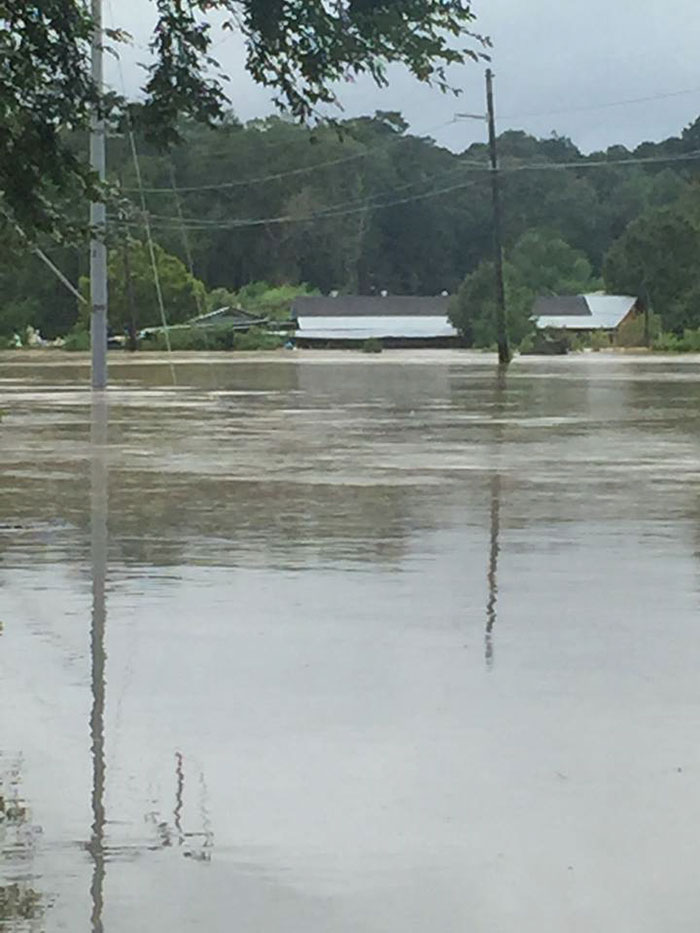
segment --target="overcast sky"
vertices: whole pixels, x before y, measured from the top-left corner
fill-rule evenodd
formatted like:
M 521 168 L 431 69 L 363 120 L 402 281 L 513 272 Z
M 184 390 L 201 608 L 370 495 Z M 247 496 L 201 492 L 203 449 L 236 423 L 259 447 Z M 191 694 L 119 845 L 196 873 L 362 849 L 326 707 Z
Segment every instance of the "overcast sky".
M 475 0 L 476 28 L 493 40 L 493 67 L 496 74 L 496 102 L 499 130 L 518 127 L 543 137 L 554 131 L 569 136 L 586 152 L 621 143 L 631 148 L 643 141 L 675 135 L 700 114 L 700 15 L 696 0 L 527 0 Z M 483 67 L 473 64 L 452 71 L 451 82 L 465 92 L 457 99 L 421 85 L 398 68 L 392 74 L 391 88 L 379 91 L 369 79 L 337 88 L 347 117 L 379 110 L 401 110 L 415 132 L 428 134 L 456 151 L 483 137 L 485 129 L 478 121 L 452 123 L 455 112 L 484 110 Z M 234 111 L 243 121 L 273 112 L 269 93 L 255 85 L 244 72 L 242 42 L 228 33 L 217 33 L 214 53 L 232 79 L 228 89 Z M 113 24 L 115 9 L 121 26 L 132 32 L 138 45 L 122 54 L 122 72 L 128 93 L 136 92 L 140 77 L 136 62 L 145 60 L 145 48 L 154 10 L 150 0 L 106 0 L 105 19 Z M 107 80 L 122 91 L 121 72 L 113 60 L 107 60 Z M 655 97 L 659 99 L 606 107 L 600 105 Z

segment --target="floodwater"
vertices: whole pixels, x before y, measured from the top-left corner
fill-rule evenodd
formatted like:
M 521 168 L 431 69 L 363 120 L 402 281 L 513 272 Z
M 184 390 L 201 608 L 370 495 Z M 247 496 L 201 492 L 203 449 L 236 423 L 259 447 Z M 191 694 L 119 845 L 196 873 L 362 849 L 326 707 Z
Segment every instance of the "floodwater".
M 697 932 L 700 915 L 700 480 L 700 359 L 601 355 L 516 361 L 504 381 L 488 359 L 460 352 L 382 353 L 379 357 L 288 352 L 272 358 L 200 358 L 176 363 L 176 387 L 163 360 L 116 358 L 108 400 L 91 404 L 85 360 L 5 355 L 0 362 L 0 798 L 0 929 L 5 933 L 185 933 L 402 933 Z

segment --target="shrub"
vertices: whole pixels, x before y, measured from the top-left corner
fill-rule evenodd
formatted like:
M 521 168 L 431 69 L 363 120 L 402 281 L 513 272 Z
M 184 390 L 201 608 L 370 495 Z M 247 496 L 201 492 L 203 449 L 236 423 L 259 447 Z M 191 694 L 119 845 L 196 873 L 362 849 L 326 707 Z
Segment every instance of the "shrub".
M 90 349 L 90 335 L 89 331 L 79 328 L 75 328 L 67 334 L 64 340 L 63 348 L 68 351 L 86 351 Z
M 174 328 L 169 331 L 170 345 L 173 351 L 224 351 L 239 350 L 243 351 L 275 349 L 283 345 L 285 339 L 262 328 L 252 328 L 244 333 L 225 326 Z M 140 344 L 140 349 L 163 352 L 167 350 L 167 342 L 164 332 L 158 331 L 143 339 Z
M 661 352 L 700 352 L 700 329 L 686 329 L 681 336 L 671 332 L 665 332 L 659 335 L 654 341 L 652 345 L 653 350 Z
M 265 350 L 277 349 L 285 344 L 287 338 L 258 327 L 254 327 L 245 332 L 235 332 L 234 349 L 242 351 Z
M 382 352 L 383 348 L 381 340 L 375 337 L 370 337 L 365 340 L 361 348 L 363 353 L 374 354 Z
M 520 344 L 519 350 L 522 355 L 564 355 L 569 352 L 570 342 L 570 335 L 548 328 L 544 328 L 526 336 Z
M 597 351 L 611 348 L 611 339 L 609 333 L 602 331 L 594 331 L 591 333 L 590 344 L 593 350 Z

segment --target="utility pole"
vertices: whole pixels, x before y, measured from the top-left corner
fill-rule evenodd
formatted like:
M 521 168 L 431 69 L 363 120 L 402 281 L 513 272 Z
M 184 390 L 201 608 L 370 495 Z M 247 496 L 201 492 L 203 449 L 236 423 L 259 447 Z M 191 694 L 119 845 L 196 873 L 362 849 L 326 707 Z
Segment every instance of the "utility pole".
M 107 382 L 107 306 L 108 302 L 107 283 L 106 206 L 104 202 L 92 201 L 90 209 L 90 222 L 92 229 L 90 251 L 91 331 L 92 388 L 97 390 L 106 388 Z M 105 122 L 102 110 L 103 74 L 103 45 L 102 0 L 92 0 L 91 11 L 94 24 L 91 49 L 91 71 L 93 83 L 98 96 L 91 118 L 90 151 L 90 166 L 102 182 L 106 179 Z
M 502 218 L 500 184 L 493 92 L 493 73 L 489 67 L 486 72 L 486 81 L 491 172 L 493 209 L 494 257 L 497 285 L 497 296 L 496 318 L 499 364 L 508 365 L 511 360 L 508 333 L 503 263 L 502 226 Z

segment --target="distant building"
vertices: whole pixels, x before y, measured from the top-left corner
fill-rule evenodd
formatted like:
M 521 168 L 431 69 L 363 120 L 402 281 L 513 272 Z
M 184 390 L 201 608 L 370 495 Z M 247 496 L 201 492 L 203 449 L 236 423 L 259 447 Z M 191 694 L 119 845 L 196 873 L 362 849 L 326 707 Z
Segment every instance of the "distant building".
M 248 312 L 240 308 L 227 306 L 193 318 L 182 324 L 169 325 L 168 331 L 214 328 L 224 328 L 236 331 L 246 331 L 253 327 L 265 327 L 269 322 L 267 317 Z M 142 329 L 137 336 L 142 339 L 161 333 L 164 329 L 161 325 Z
M 549 329 L 559 331 L 586 333 L 597 331 L 608 333 L 612 338 L 622 324 L 643 312 L 640 301 L 636 297 L 598 294 L 575 296 L 551 296 L 537 298 L 533 308 L 533 318 L 538 329 Z
M 460 339 L 457 332 L 448 319 L 449 296 L 427 297 L 387 296 L 348 296 L 328 297 L 299 297 L 293 302 L 292 313 L 297 324 L 296 341 L 301 346 L 356 346 L 371 338 L 380 339 L 385 346 L 442 346 L 459 345 Z

